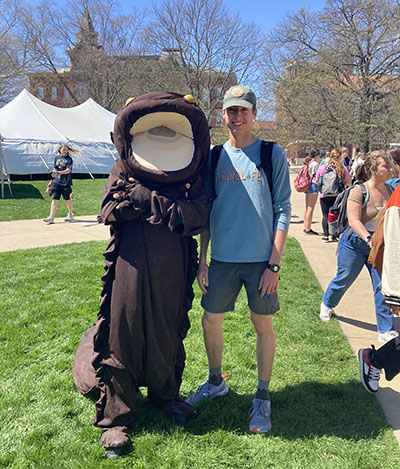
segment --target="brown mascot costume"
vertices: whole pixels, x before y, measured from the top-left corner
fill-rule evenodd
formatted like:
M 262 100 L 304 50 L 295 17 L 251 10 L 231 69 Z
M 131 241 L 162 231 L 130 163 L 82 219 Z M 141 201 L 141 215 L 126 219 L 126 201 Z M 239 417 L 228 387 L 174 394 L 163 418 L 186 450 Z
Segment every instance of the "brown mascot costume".
M 207 199 L 203 189 L 204 175 L 210 145 L 208 125 L 204 114 L 191 97 L 165 92 L 154 92 L 132 99 L 118 114 L 115 121 L 113 139 L 120 157 L 114 164 L 104 190 L 101 217 L 104 222 L 111 225 L 111 238 L 105 254 L 105 273 L 98 317 L 93 327 L 86 331 L 76 353 L 73 369 L 74 380 L 79 390 L 86 395 L 97 395 L 95 425 L 103 430 L 101 441 L 109 458 L 118 457 L 127 447 L 135 409 L 135 395 L 140 386 L 147 386 L 150 404 L 165 412 L 175 423 L 182 424 L 197 415 L 193 407 L 178 399 L 185 360 L 184 339 L 190 326 L 188 315 L 194 296 L 192 286 L 197 271 L 197 243 L 191 236 L 201 232 L 207 220 Z

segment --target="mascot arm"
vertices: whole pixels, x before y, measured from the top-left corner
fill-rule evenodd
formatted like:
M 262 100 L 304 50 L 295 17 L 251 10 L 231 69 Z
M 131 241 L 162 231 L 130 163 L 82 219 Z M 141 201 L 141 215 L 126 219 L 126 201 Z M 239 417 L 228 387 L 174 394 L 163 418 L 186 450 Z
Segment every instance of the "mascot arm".
M 192 187 L 189 193 L 185 193 L 186 198 L 172 199 L 148 188 L 132 178 L 127 178 L 123 171 L 119 170 L 118 165 L 114 165 L 104 190 L 102 208 L 100 220 L 106 224 L 129 221 L 136 219 L 146 220 L 150 223 L 156 225 L 166 225 L 171 230 L 183 235 L 192 235 L 200 233 L 204 228 L 207 218 L 207 198 L 202 190 Z

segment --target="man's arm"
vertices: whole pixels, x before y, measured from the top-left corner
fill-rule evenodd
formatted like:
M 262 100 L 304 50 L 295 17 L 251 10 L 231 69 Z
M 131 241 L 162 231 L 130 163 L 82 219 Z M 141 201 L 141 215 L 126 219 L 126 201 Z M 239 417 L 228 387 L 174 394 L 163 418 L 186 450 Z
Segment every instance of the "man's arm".
M 288 232 L 276 228 L 274 231 L 274 239 L 273 246 L 271 254 L 269 261 L 270 264 L 276 264 L 280 265 L 282 256 L 286 241 Z M 279 272 L 275 273 L 268 268 L 266 268 L 262 275 L 260 279 L 259 285 L 260 295 L 262 297 L 267 293 L 269 294 L 277 290 L 279 281 Z
M 199 266 L 197 275 L 197 279 L 200 289 L 204 295 L 207 293 L 207 288 L 209 284 L 208 274 L 207 255 L 208 247 L 210 238 L 210 234 L 209 230 L 203 230 L 200 235 L 200 245 Z

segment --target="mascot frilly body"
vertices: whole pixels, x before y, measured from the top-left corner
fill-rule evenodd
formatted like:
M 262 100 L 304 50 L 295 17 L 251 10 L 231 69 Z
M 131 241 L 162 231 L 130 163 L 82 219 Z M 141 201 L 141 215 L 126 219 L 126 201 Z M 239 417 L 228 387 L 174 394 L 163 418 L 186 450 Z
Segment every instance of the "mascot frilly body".
M 101 444 L 115 455 L 129 443 L 128 435 L 134 419 L 135 396 L 140 386 L 148 387 L 148 399 L 153 406 L 164 411 L 178 423 L 185 423 L 186 419 L 196 417 L 196 411 L 178 398 L 185 361 L 184 339 L 190 326 L 188 315 L 194 296 L 192 286 L 197 271 L 197 243 L 191 236 L 203 231 L 207 218 L 207 198 L 203 190 L 204 174 L 210 145 L 208 125 L 204 114 L 191 97 L 163 92 L 153 92 L 133 99 L 118 114 L 115 121 L 113 139 L 120 157 L 114 164 L 104 190 L 101 217 L 111 228 L 111 238 L 105 254 L 105 273 L 98 317 L 93 327 L 86 331 L 76 353 L 73 370 L 75 383 L 83 394 L 97 396 L 95 425 L 102 429 Z

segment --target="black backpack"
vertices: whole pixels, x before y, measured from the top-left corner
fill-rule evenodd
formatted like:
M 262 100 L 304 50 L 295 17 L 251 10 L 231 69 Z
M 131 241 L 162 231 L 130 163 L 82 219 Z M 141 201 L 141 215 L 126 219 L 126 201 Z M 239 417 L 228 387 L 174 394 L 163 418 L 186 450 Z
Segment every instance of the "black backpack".
M 335 201 L 333 206 L 329 208 L 329 213 L 338 215 L 335 221 L 329 223 L 328 229 L 331 236 L 339 237 L 344 231 L 348 225 L 347 210 L 347 202 L 350 191 L 356 186 L 354 185 L 359 185 L 362 193 L 362 201 L 363 199 L 362 208 L 365 207 L 369 199 L 369 193 L 364 183 L 357 183 L 347 188 L 336 197 Z
M 273 192 L 272 175 L 273 170 L 272 165 L 272 153 L 274 142 L 270 141 L 266 141 L 262 140 L 261 143 L 260 157 L 261 163 L 257 167 L 260 171 L 260 168 L 264 169 L 267 178 L 270 191 L 272 197 Z M 211 201 L 214 201 L 217 195 L 216 193 L 215 180 L 215 173 L 216 169 L 223 146 L 224 145 L 217 145 L 212 148 L 211 153 L 211 169 L 210 173 L 211 181 Z

